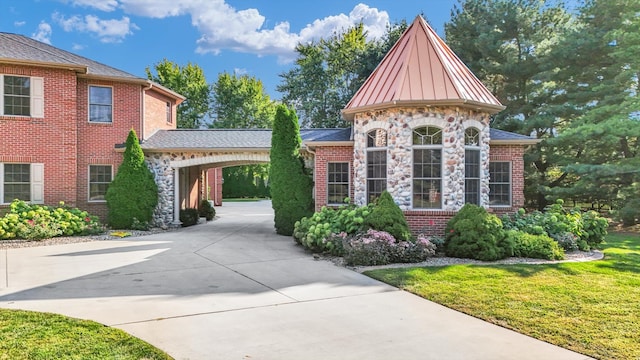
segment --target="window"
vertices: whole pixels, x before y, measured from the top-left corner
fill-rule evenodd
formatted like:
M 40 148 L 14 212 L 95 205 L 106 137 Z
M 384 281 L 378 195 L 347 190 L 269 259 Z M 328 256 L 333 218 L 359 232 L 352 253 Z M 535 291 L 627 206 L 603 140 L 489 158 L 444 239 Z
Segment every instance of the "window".
M 442 130 L 438 127 L 424 127 L 413 129 L 413 208 L 424 209 L 438 209 L 442 207 L 442 198 L 441 194 L 442 180 Z
M 327 176 L 327 183 L 328 194 L 327 203 L 332 205 L 343 204 L 345 198 L 349 196 L 349 162 L 341 162 L 339 163 L 328 163 Z
M 474 128 L 467 128 L 465 131 L 465 203 L 480 205 L 480 171 L 481 167 L 480 160 L 480 133 L 478 129 Z
M 43 87 L 43 78 L 7 75 L 0 75 L 0 115 L 11 116 L 15 116 L 36 117 L 40 118 L 44 116 Z
M 172 109 L 171 102 L 166 102 L 166 122 L 168 123 L 172 123 Z
M 43 203 L 43 164 L 36 164 L 0 163 L 0 203 L 9 203 L 16 199 L 36 203 Z
M 489 167 L 490 176 L 489 187 L 490 187 L 489 200 L 491 206 L 511 206 L 511 166 L 510 162 L 490 162 Z
M 377 199 L 386 188 L 387 160 L 387 132 L 381 129 L 371 130 L 367 135 L 367 202 L 369 203 Z
M 89 86 L 89 121 L 93 122 L 112 123 L 112 87 L 94 86 Z
M 112 165 L 89 165 L 89 201 L 104 201 L 107 190 L 109 185 L 112 180 Z

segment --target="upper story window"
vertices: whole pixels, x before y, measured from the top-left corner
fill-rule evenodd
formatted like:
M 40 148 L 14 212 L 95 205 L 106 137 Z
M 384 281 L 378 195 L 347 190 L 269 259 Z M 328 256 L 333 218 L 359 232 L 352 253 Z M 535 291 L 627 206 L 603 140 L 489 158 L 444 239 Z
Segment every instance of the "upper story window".
M 40 117 L 44 117 L 43 84 L 43 78 L 9 75 L 2 75 L 0 78 L 0 115 L 9 116 Z
M 480 205 L 480 176 L 481 172 L 480 149 L 480 133 L 478 129 L 470 127 L 470 128 L 465 129 L 465 203 Z
M 89 86 L 89 122 L 113 123 L 113 88 L 104 86 Z
M 442 158 L 443 138 L 442 129 L 432 126 L 413 129 L 413 185 L 413 208 L 420 209 L 442 209 Z
M 166 102 L 166 122 L 168 123 L 172 123 L 172 107 L 171 102 Z
M 383 191 L 386 190 L 387 174 L 387 131 L 380 129 L 371 130 L 367 135 L 367 202 L 370 203 L 380 196 Z

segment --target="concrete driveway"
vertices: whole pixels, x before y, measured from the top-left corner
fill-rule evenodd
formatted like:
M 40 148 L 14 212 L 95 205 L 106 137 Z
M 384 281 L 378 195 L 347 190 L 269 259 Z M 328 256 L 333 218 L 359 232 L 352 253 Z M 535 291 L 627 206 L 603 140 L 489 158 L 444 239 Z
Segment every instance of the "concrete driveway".
M 53 312 L 78 318 L 89 319 L 122 329 L 159 347 L 177 359 L 518 359 L 584 359 L 588 357 L 533 339 L 446 308 L 325 261 L 316 261 L 289 238 L 274 234 L 270 201 L 254 203 L 228 203 L 217 209 L 219 218 L 209 223 L 162 234 L 119 240 L 4 250 L 0 250 L 0 307 Z

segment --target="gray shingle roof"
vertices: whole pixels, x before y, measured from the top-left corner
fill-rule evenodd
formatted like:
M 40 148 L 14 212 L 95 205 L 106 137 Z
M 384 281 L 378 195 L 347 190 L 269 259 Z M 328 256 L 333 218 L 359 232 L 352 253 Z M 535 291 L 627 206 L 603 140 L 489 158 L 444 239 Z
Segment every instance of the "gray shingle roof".
M 37 62 L 62 65 L 81 66 L 88 68 L 88 74 L 93 75 L 122 78 L 146 80 L 128 73 L 95 61 L 69 52 L 38 41 L 22 35 L 0 32 L 0 62 L 4 59 L 18 61 Z
M 155 150 L 155 151 L 188 149 L 199 150 L 234 149 L 269 149 L 271 145 L 271 129 L 176 129 L 174 130 L 159 130 L 141 144 L 142 150 Z M 337 129 L 301 129 L 300 132 L 303 142 L 349 142 L 351 138 L 351 128 L 339 128 Z M 510 141 L 526 141 L 536 140 L 531 137 L 495 129 L 490 129 L 491 140 Z

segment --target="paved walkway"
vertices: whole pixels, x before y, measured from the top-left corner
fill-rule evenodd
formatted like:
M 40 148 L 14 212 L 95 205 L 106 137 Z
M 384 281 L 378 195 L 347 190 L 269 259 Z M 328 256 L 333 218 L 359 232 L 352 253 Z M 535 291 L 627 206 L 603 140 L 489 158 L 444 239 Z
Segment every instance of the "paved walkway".
M 178 359 L 422 359 L 588 359 L 583 356 L 459 313 L 325 261 L 318 261 L 293 243 L 291 238 L 276 235 L 273 230 L 273 216 L 269 202 L 254 203 L 227 203 L 218 210 L 219 219 L 209 223 L 162 234 L 120 240 L 16 249 L 0 250 L 0 307 L 53 312 L 96 321 L 122 329 L 155 345 Z

